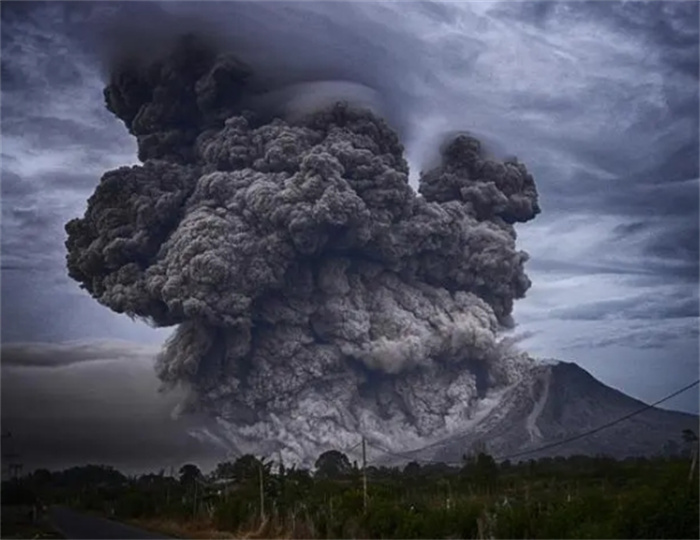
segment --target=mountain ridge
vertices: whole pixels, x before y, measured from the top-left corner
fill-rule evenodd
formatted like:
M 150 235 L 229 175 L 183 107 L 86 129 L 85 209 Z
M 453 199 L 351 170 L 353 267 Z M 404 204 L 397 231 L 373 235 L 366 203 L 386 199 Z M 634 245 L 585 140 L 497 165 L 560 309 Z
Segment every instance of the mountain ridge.
M 605 455 L 620 459 L 627 457 L 654 455 L 660 453 L 668 439 L 680 442 L 683 429 L 691 429 L 697 432 L 699 419 L 698 415 L 652 407 L 645 403 L 603 383 L 575 363 L 561 361 L 553 364 L 538 364 L 524 374 L 521 380 L 504 391 L 496 404 L 465 433 L 450 436 L 442 440 L 412 451 L 393 453 L 382 460 L 387 464 L 399 464 L 414 461 L 457 463 L 474 448 L 485 446 L 488 452 L 500 460 L 510 459 L 515 461 L 580 454 L 591 455 Z M 617 423 L 569 442 L 564 441 L 612 422 Z M 618 423 L 616 421 L 630 414 L 634 415 Z

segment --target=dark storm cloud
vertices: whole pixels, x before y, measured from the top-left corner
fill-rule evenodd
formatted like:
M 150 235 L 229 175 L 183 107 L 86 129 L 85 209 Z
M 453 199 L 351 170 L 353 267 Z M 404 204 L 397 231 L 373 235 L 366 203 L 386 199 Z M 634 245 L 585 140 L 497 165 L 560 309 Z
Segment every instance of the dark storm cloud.
M 565 320 L 604 320 L 621 319 L 625 320 L 648 319 L 698 318 L 699 314 L 698 298 L 688 297 L 681 291 L 673 295 L 664 296 L 661 302 L 652 298 L 642 296 L 634 298 L 615 299 L 555 310 L 551 312 L 552 317 Z M 663 346 L 663 341 L 657 341 L 658 346 Z
M 43 147 L 59 149 L 70 152 L 84 152 L 89 160 L 99 157 L 99 152 L 118 152 L 123 150 L 123 142 L 103 126 L 92 125 L 71 119 L 64 118 L 33 116 L 25 113 L 20 117 L 16 115 L 11 115 L 3 121 L 3 129 L 20 138 L 27 144 L 39 148 Z
M 639 54 L 627 48 L 621 38 L 617 54 L 619 58 L 618 72 L 606 72 L 604 65 L 589 74 L 600 82 L 589 91 L 582 92 L 585 99 L 578 108 L 572 108 L 566 94 L 559 93 L 556 101 L 524 93 L 519 103 L 525 112 L 529 107 L 547 111 L 574 126 L 586 124 L 586 116 L 607 101 L 609 107 L 596 132 L 580 138 L 575 127 L 568 137 L 547 141 L 546 148 L 559 147 L 576 169 L 541 169 L 533 162 L 533 170 L 540 175 L 559 177 L 542 196 L 543 207 L 558 212 L 567 211 L 620 216 L 622 222 L 618 231 L 622 233 L 626 224 L 659 216 L 667 222 L 654 224 L 654 235 L 647 235 L 642 253 L 652 257 L 664 257 L 674 264 L 637 262 L 643 272 L 656 272 L 660 279 L 697 279 L 698 267 L 698 112 L 698 4 L 694 2 L 606 2 L 500 4 L 496 10 L 512 20 L 533 23 L 544 38 L 568 23 L 581 27 L 588 25 L 615 30 L 625 39 L 635 43 Z M 639 73 L 637 78 L 619 79 L 620 70 Z M 593 55 L 597 44 L 590 40 L 590 49 L 581 56 Z M 615 56 L 608 54 L 605 61 L 614 65 Z M 627 124 L 628 129 L 616 136 L 611 135 Z M 618 126 L 604 124 L 619 117 Z M 627 240 L 621 234 L 620 243 Z
M 60 223 L 60 213 L 31 205 L 25 207 L 3 208 L 3 246 L 4 252 L 2 260 L 3 267 L 8 264 L 30 268 L 40 268 L 55 267 L 54 262 L 61 253 L 61 249 L 55 245 L 62 240 L 63 235 L 56 225 Z
M 647 149 L 640 148 L 640 152 L 650 152 L 657 161 L 640 169 L 639 164 L 649 160 L 648 155 L 641 155 L 636 159 L 624 159 L 607 149 L 588 150 L 585 143 L 575 149 L 565 150 L 576 168 L 563 178 L 549 196 L 554 212 L 585 210 L 642 219 L 652 216 L 686 217 L 691 227 L 698 212 L 698 144 L 696 115 L 677 114 L 677 122 L 690 120 L 695 123 L 688 129 L 681 129 L 688 134 L 682 141 L 666 150 L 663 146 L 652 146 L 653 140 Z
M 137 139 L 143 165 L 107 171 L 89 201 L 85 214 L 66 223 L 69 274 L 102 304 L 117 312 L 149 319 L 156 326 L 178 326 L 157 360 L 158 374 L 165 383 L 186 385 L 191 391 L 190 401 L 230 425 L 233 446 L 248 445 L 266 453 L 271 440 L 294 461 L 308 460 L 333 439 L 400 429 L 418 439 L 443 433 L 481 393 L 510 384 L 516 373 L 531 366 L 528 358 L 500 339 L 499 326 L 509 324 L 514 300 L 522 297 L 530 284 L 522 268 L 528 256 L 516 249 L 514 225 L 532 220 L 540 212 L 534 180 L 520 161 L 488 159 L 477 139 L 461 134 L 445 144 L 439 165 L 419 177 L 419 196 L 408 184 L 408 168 L 399 136 L 377 115 L 352 103 L 317 104 L 304 115 L 280 118 L 258 104 L 259 90 L 248 84 L 256 70 L 198 37 L 184 36 L 164 56 L 144 65 L 140 57 L 114 64 L 105 93 L 107 105 Z M 324 424 L 323 433 L 311 433 L 294 420 Z M 375 399 L 362 391 L 365 385 L 387 384 Z M 433 396 L 435 385 L 447 386 L 445 396 Z M 316 403 L 317 414 L 305 411 L 310 400 Z M 327 415 L 342 402 L 338 419 Z
M 658 276 L 660 264 L 642 267 L 637 261 L 607 261 L 603 260 L 586 262 L 568 261 L 557 258 L 550 258 L 540 257 L 530 262 L 529 267 L 533 270 L 539 272 L 547 272 L 560 273 L 572 275 L 579 274 L 602 275 L 606 274 L 631 276 L 636 279 L 641 276 L 653 276 L 658 284 L 659 279 L 662 279 Z M 682 274 L 689 273 L 682 269 L 678 272 Z
M 86 192 L 94 189 L 98 181 L 95 177 L 95 174 L 90 172 L 70 171 L 57 171 L 55 172 L 38 174 L 34 177 L 37 183 L 57 189 L 68 190 L 73 191 L 82 195 Z
M 633 184 L 636 179 L 629 179 L 628 184 L 632 184 L 630 190 L 626 193 L 612 193 L 607 201 L 609 211 L 613 210 L 622 215 L 645 217 L 658 216 L 676 218 L 688 217 L 688 226 L 693 226 L 692 217 L 697 214 L 698 204 L 698 189 L 700 185 L 697 168 L 680 176 L 671 176 L 674 171 L 670 166 L 665 172 L 659 171 L 655 182 L 641 182 Z M 620 182 L 625 182 L 627 178 L 621 178 Z
M 2 430 L 12 432 L 12 439 L 4 442 L 20 455 L 26 470 L 39 466 L 60 468 L 88 462 L 111 464 L 128 471 L 177 467 L 184 462 L 194 460 L 205 466 L 226 457 L 222 449 L 202 442 L 187 433 L 192 427 L 206 425 L 206 419 L 196 418 L 173 420 L 172 415 L 178 396 L 157 393 L 158 383 L 153 372 L 152 359 L 155 350 L 127 343 L 107 342 L 92 342 L 55 345 L 38 343 L 5 345 L 2 349 Z
M 22 179 L 19 175 L 8 170 L 2 170 L 2 182 L 0 182 L 0 187 L 3 199 L 18 197 L 32 193 L 34 189 L 30 183 L 22 180 Z
M 2 311 L 25 311 L 24 307 L 12 307 L 6 299 L 20 288 L 28 296 L 37 287 L 56 287 L 56 276 L 65 275 L 62 268 L 65 215 L 74 212 L 84 204 L 84 194 L 97 183 L 102 168 L 133 151 L 133 143 L 117 131 L 109 131 L 110 116 L 103 106 L 101 96 L 90 87 L 99 88 L 99 75 L 90 64 L 91 51 L 78 45 L 90 11 L 76 4 L 11 2 L 2 9 L 2 92 L 0 99 L 2 110 L 2 266 L 6 269 L 23 269 L 29 273 L 9 272 L 3 276 Z M 51 325 L 64 326 L 43 314 L 23 319 L 27 324 L 24 336 L 54 334 L 45 328 L 32 329 L 32 319 Z M 16 319 L 3 324 L 3 339 L 17 332 Z M 54 278 L 47 278 L 46 271 L 54 273 Z M 9 332 L 5 332 L 9 325 L 15 327 Z
M 167 331 L 153 329 L 141 323 L 113 313 L 94 303 L 89 297 L 71 284 L 67 275 L 57 271 L 50 261 L 38 265 L 35 258 L 10 260 L 3 256 L 1 286 L 2 316 L 2 344 L 31 341 L 58 343 L 69 340 L 112 339 L 127 339 L 145 343 L 160 343 L 169 335 Z
M 696 342 L 698 337 L 698 328 L 693 325 L 684 325 L 665 328 L 651 329 L 647 328 L 633 329 L 632 331 L 626 332 L 624 336 L 618 335 L 614 335 L 607 337 L 588 339 L 577 339 L 572 342 L 571 347 L 581 346 L 588 347 L 606 347 L 614 345 L 627 347 L 631 346 L 640 349 L 652 349 L 663 350 L 668 347 L 669 342 L 675 342 L 681 340 Z M 697 345 L 695 349 L 697 352 Z
M 687 268 L 689 277 L 692 277 L 691 271 L 697 273 L 698 263 L 697 257 L 692 258 L 698 254 L 698 224 L 691 224 L 687 227 L 679 227 L 678 230 L 670 230 L 665 232 L 654 238 L 653 242 L 646 246 L 645 252 L 650 255 L 668 260 L 686 260 L 691 263 L 696 263 Z
M 284 2 L 246 3 L 210 3 L 204 11 L 191 1 L 175 4 L 135 3 L 121 2 L 93 9 L 89 16 L 94 25 L 84 31 L 85 38 L 94 48 L 103 75 L 107 74 L 112 66 L 135 51 L 142 61 L 146 62 L 164 53 L 180 35 L 190 32 L 206 37 L 217 49 L 232 51 L 240 58 L 256 68 L 249 84 L 259 90 L 278 91 L 291 85 L 313 81 L 352 81 L 377 91 L 385 100 L 383 114 L 397 130 L 404 128 L 411 92 L 398 83 L 406 76 L 401 68 L 411 56 L 422 53 L 420 45 L 404 27 L 388 28 L 364 13 L 364 6 L 320 2 L 316 5 L 291 4 Z M 418 13 L 438 14 L 455 8 L 417 3 Z M 390 35 L 401 47 L 389 46 Z M 265 39 L 260 39 L 261 28 L 265 33 Z M 366 32 L 359 32 L 359 25 L 365 27 Z
M 648 259 L 643 268 L 648 272 L 655 273 L 662 281 L 665 276 L 697 284 L 699 275 L 700 257 L 699 250 L 700 226 L 697 220 L 693 220 L 693 214 L 680 212 L 676 214 L 669 212 L 668 217 L 659 222 L 649 219 L 654 214 L 650 211 L 646 221 L 635 221 L 619 225 L 613 231 L 620 243 L 638 240 L 642 247 L 642 255 Z M 697 200 L 698 181 L 685 183 L 677 198 L 679 209 L 692 204 L 693 199 Z M 655 200 L 652 196 L 648 200 Z
M 309 3 L 302 5 L 269 2 L 257 4 L 207 4 L 206 11 L 187 3 L 157 5 L 151 3 L 95 5 L 47 4 L 36 10 L 25 7 L 5 10 L 6 27 L 28 28 L 27 16 L 41 32 L 3 32 L 3 68 L 24 75 L 23 92 L 41 88 L 36 75 L 55 78 L 63 85 L 76 80 L 75 70 L 88 77 L 81 63 L 94 60 L 94 53 L 127 41 L 139 45 L 151 33 L 155 42 L 186 28 L 203 29 L 261 68 L 271 86 L 317 78 L 351 78 L 379 91 L 387 100 L 386 112 L 399 130 L 406 133 L 408 142 L 423 139 L 420 113 L 435 107 L 430 96 L 446 92 L 443 101 L 452 110 L 462 110 L 468 120 L 482 95 L 471 105 L 456 102 L 460 91 L 462 100 L 481 84 L 479 66 L 484 63 L 491 23 L 511 21 L 505 39 L 515 39 L 520 31 L 537 46 L 542 43 L 560 55 L 582 54 L 593 63 L 599 50 L 614 50 L 620 57 L 620 67 L 630 72 L 621 89 L 609 52 L 591 83 L 578 96 L 566 91 L 547 92 L 545 87 L 514 86 L 501 100 L 515 117 L 515 129 L 530 110 L 542 116 L 541 128 L 528 136 L 537 146 L 568 154 L 564 159 L 580 165 L 582 172 L 568 173 L 566 166 L 552 169 L 537 156 L 537 151 L 523 147 L 537 176 L 548 184 L 541 198 L 544 208 L 598 211 L 644 217 L 651 212 L 685 214 L 691 224 L 697 215 L 697 188 L 691 186 L 681 194 L 666 181 L 697 177 L 697 75 L 677 67 L 676 60 L 697 58 L 697 6 L 668 2 L 619 6 L 615 3 L 506 3 L 474 12 L 454 4 L 417 3 L 397 16 L 401 24 L 384 25 L 385 17 L 397 17 L 391 5 Z M 587 128 L 585 119 L 603 104 L 611 117 L 626 114 L 625 123 L 633 122 L 645 129 L 622 137 L 601 124 L 596 133 Z M 57 50 L 75 50 L 39 61 L 40 70 L 29 70 L 15 53 L 32 34 L 38 47 L 49 46 Z M 660 95 L 666 99 L 664 114 L 645 92 L 634 93 L 633 72 L 658 74 Z M 599 25 L 613 40 L 572 49 L 558 33 L 572 27 L 574 39 L 584 39 L 587 25 Z M 108 151 L 121 144 L 133 148 L 122 136 L 109 146 L 108 120 L 101 131 L 84 128 L 76 130 L 76 141 L 95 135 L 94 146 Z M 123 29 L 122 20 L 132 21 L 127 39 L 117 39 L 116 29 Z M 408 145 L 409 162 L 430 144 Z M 537 23 L 541 29 L 536 38 L 526 32 L 528 21 Z M 449 77 L 454 71 L 462 71 L 464 89 Z M 472 57 L 472 69 L 463 70 L 454 63 Z M 438 41 L 430 33 L 435 24 L 446 28 Z M 99 29 L 112 31 L 112 39 L 98 38 Z M 57 41 L 57 31 L 77 38 Z M 75 179 L 78 189 L 89 183 L 83 177 Z M 564 137 L 559 132 L 559 125 L 572 126 Z M 603 169 L 610 175 L 600 179 L 594 171 Z M 629 52 L 628 42 L 639 48 L 640 53 Z M 679 121 L 685 120 L 689 127 L 679 132 Z M 651 192 L 648 183 L 662 184 Z M 629 152 L 644 153 L 640 160 Z M 500 96 L 499 82 L 492 89 Z M 258 40 L 262 28 L 267 39 Z M 655 142 L 656 134 L 668 133 Z M 464 30 L 452 31 L 458 23 Z M 86 19 L 100 24 L 85 25 Z
M 519 230 L 519 244 L 533 255 L 526 267 L 535 284 L 514 313 L 519 324 L 546 321 L 532 340 L 536 353 L 570 358 L 566 344 L 585 336 L 585 357 L 596 356 L 601 344 L 617 339 L 618 374 L 635 371 L 639 379 L 656 380 L 659 365 L 683 384 L 688 375 L 676 369 L 673 342 L 694 337 L 675 330 L 681 314 L 686 327 L 696 325 L 693 306 L 681 298 L 697 298 L 697 239 L 698 55 L 697 2 L 617 2 L 389 3 L 264 2 L 238 5 L 230 3 L 13 3 L 2 5 L 2 266 L 11 270 L 2 274 L 3 341 L 52 340 L 115 336 L 158 342 L 164 337 L 96 305 L 67 280 L 63 266 L 61 222 L 84 212 L 84 198 L 96 187 L 101 171 L 136 160 L 135 144 L 122 124 L 105 111 L 101 91 L 108 66 L 97 61 L 103 42 L 95 38 L 109 17 L 130 20 L 136 28 L 123 42 L 153 32 L 172 34 L 180 19 L 222 35 L 255 66 L 262 66 L 270 88 L 322 78 L 355 80 L 385 98 L 381 110 L 403 137 L 413 182 L 446 132 L 465 128 L 522 159 L 537 180 L 544 214 Z M 625 319 L 610 320 L 610 312 L 639 318 L 640 294 L 655 299 L 644 331 Z M 628 367 L 641 353 L 656 354 L 659 362 Z M 44 214 L 49 233 L 27 218 L 32 211 Z M 561 341 L 551 347 L 545 339 L 553 334 Z M 24 215 L 12 215 L 13 207 L 24 209 Z M 587 319 L 576 318 L 577 306 Z M 553 318 L 558 309 L 566 320 Z M 67 126 L 61 142 L 60 126 Z
M 60 344 L 34 343 L 10 343 L 2 346 L 2 366 L 55 368 L 83 362 L 122 361 L 131 359 L 155 354 L 153 350 L 146 347 L 120 342 L 87 342 L 77 343 L 68 342 Z
M 579 19 L 584 18 L 609 24 L 611 22 L 627 33 L 642 35 L 661 47 L 686 45 L 690 47 L 697 45 L 695 31 L 697 26 L 698 6 L 693 2 L 655 2 L 651 1 L 627 2 L 601 2 L 588 0 L 574 3 L 564 2 L 538 2 L 530 1 L 502 3 L 494 10 L 515 21 L 533 24 L 543 31 L 549 30 L 549 26 L 563 20 Z

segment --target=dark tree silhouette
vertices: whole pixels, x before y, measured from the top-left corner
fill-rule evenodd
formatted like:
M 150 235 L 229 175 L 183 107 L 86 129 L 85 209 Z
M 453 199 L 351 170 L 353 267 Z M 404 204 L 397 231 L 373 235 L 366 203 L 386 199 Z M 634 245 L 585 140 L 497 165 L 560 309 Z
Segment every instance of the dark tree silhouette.
M 405 467 L 403 472 L 408 476 L 416 476 L 421 473 L 421 468 L 420 464 L 415 461 L 410 461 Z
M 336 450 L 331 450 L 321 454 L 315 463 L 316 472 L 317 476 L 324 478 L 336 478 L 348 474 L 352 469 L 351 463 L 345 454 Z
M 248 454 L 237 459 L 232 465 L 230 469 L 231 474 L 230 478 L 234 478 L 237 482 L 242 483 L 252 480 L 258 481 L 259 469 L 263 467 L 263 476 L 268 474 L 272 464 L 259 459 L 252 455 Z
M 235 463 L 230 461 L 226 461 L 224 462 L 218 463 L 214 471 L 213 476 L 218 479 L 230 479 L 235 477 L 235 469 L 236 471 Z
M 181 484 L 186 485 L 192 485 L 197 479 L 201 478 L 202 474 L 200 468 L 193 464 L 185 464 L 180 468 L 179 473 L 179 477 Z

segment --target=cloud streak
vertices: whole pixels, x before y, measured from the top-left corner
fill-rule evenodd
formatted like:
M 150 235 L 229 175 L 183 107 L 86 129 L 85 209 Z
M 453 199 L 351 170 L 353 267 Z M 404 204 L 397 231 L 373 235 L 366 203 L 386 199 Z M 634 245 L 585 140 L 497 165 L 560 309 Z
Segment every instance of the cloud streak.
M 102 342 L 93 340 L 84 342 L 64 342 L 55 344 L 35 342 L 31 343 L 10 343 L 2 346 L 2 365 L 7 367 L 28 368 L 58 368 L 86 362 L 124 361 L 133 362 L 153 361 L 158 351 L 157 348 L 125 342 Z

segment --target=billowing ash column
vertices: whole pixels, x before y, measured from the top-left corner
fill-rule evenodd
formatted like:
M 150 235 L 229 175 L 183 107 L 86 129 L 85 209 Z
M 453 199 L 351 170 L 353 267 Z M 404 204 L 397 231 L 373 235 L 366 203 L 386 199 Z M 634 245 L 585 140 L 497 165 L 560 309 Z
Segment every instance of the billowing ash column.
M 499 340 L 499 328 L 509 323 L 514 299 L 522 297 L 530 284 L 522 268 L 528 256 L 515 248 L 514 222 L 531 220 L 539 211 L 534 181 L 521 163 L 486 160 L 477 140 L 462 134 L 445 147 L 442 165 L 421 176 L 418 196 L 408 184 L 408 168 L 397 135 L 375 114 L 340 103 L 288 123 L 263 111 L 242 111 L 252 71 L 235 58 L 217 54 L 194 38 L 185 38 L 165 60 L 145 66 L 127 62 L 119 63 L 105 92 L 107 105 L 137 138 L 142 165 L 107 172 L 89 201 L 85 216 L 67 223 L 68 272 L 96 299 L 113 310 L 176 329 L 157 361 L 157 373 L 166 384 L 184 384 L 191 390 L 189 405 L 219 417 L 231 444 L 245 451 L 283 451 L 289 460 L 315 457 L 320 449 L 355 444 L 358 430 L 398 449 L 455 431 L 484 392 L 513 383 L 528 358 Z

